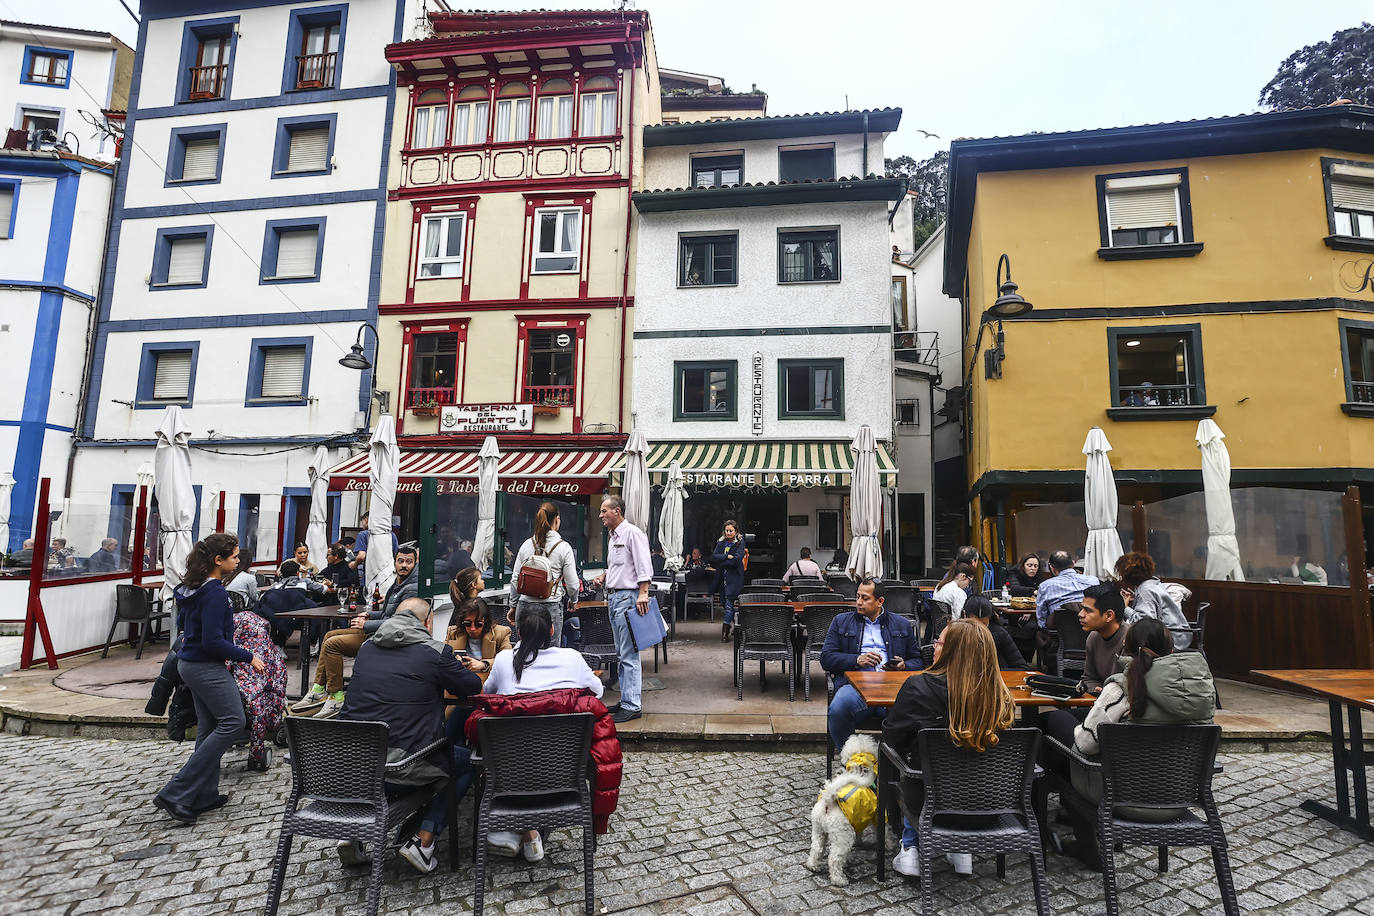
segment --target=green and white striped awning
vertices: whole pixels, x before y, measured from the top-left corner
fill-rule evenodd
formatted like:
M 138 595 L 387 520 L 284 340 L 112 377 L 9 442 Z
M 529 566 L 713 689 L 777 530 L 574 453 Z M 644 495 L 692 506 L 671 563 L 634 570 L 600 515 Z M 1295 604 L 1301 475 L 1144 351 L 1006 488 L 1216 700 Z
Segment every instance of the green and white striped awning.
M 669 465 L 678 460 L 688 487 L 745 488 L 774 488 L 849 487 L 851 480 L 854 457 L 848 441 L 813 442 L 761 441 L 757 442 L 685 442 L 657 444 L 651 447 L 647 461 L 652 486 L 661 486 L 666 482 Z M 879 442 L 877 456 L 881 487 L 896 487 L 897 468 L 885 446 Z M 624 460 L 622 455 L 611 471 L 613 484 L 619 485 L 623 479 Z

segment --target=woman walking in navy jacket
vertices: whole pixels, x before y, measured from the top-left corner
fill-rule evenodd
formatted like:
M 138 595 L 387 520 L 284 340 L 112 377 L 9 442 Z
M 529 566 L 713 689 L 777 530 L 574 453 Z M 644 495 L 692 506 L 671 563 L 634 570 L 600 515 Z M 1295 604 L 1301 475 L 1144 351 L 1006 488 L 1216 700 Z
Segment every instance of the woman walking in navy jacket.
M 237 568 L 239 552 L 236 536 L 216 533 L 193 545 L 182 582 L 175 590 L 182 643 L 178 653 L 178 673 L 193 695 L 198 721 L 196 745 L 192 755 L 152 802 L 181 825 L 192 825 L 200 814 L 223 806 L 229 799 L 218 791 L 222 755 L 245 730 L 246 720 L 236 681 L 225 662 L 247 662 L 259 675 L 267 669 L 262 659 L 233 643 L 234 621 L 223 579 L 232 579 Z
M 729 641 L 735 614 L 735 601 L 743 590 L 745 545 L 744 538 L 738 534 L 736 522 L 728 518 L 723 525 L 723 536 L 715 545 L 711 561 L 720 578 L 718 587 L 724 609 L 724 621 L 721 642 Z

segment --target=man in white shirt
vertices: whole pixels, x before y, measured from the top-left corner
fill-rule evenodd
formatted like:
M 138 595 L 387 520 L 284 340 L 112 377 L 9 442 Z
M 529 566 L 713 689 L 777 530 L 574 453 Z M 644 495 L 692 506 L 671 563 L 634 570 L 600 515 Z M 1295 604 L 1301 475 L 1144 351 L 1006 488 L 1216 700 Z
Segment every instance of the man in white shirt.
M 800 553 L 799 559 L 789 566 L 783 576 L 784 583 L 790 583 L 795 578 L 822 578 L 822 571 L 818 564 L 811 559 L 811 551 L 809 547 L 802 547 Z
M 621 701 L 610 708 L 615 722 L 621 723 L 641 717 L 641 671 L 639 654 L 635 647 L 627 615 L 631 613 L 646 614 L 649 609 L 649 587 L 653 573 L 648 540 L 644 532 L 624 519 L 624 501 L 618 496 L 607 496 L 601 503 L 599 515 L 603 525 L 609 532 L 607 571 L 595 579 L 596 585 L 606 585 L 607 603 L 619 658 Z

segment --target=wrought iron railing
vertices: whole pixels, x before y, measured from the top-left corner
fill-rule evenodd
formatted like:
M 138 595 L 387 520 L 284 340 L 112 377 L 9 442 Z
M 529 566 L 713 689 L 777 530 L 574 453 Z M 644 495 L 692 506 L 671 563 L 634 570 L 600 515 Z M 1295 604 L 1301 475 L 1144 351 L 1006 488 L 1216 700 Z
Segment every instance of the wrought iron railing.
M 335 83 L 335 72 L 337 52 L 327 52 L 322 54 L 302 55 L 297 57 L 298 73 L 296 89 L 310 89 L 333 88 Z
M 225 80 L 227 75 L 227 64 L 221 64 L 190 68 L 189 98 L 193 100 L 219 99 L 223 97 Z
M 1166 407 L 1191 406 L 1199 403 L 1196 390 L 1190 385 L 1160 385 L 1145 384 L 1137 386 L 1119 386 L 1119 406 L 1124 407 Z
M 1374 403 L 1374 382 L 1351 381 L 1351 388 L 1352 401 L 1356 403 Z
M 521 402 L 541 406 L 554 406 L 563 407 L 572 406 L 574 400 L 575 386 L 539 386 L 525 385 L 522 392 Z
M 893 331 L 893 342 L 894 358 L 905 361 L 931 366 L 937 366 L 939 358 L 938 331 Z

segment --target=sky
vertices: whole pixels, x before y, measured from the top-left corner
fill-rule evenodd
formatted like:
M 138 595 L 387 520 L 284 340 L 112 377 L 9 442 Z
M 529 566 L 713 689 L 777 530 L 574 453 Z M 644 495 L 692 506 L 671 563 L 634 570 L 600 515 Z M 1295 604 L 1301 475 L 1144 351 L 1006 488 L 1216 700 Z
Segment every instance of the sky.
M 769 94 L 768 113 L 781 114 L 892 106 L 904 109 L 901 127 L 886 143 L 887 156 L 906 154 L 922 160 L 960 137 L 987 137 L 1195 119 L 1256 111 L 1259 93 L 1285 57 L 1302 46 L 1329 39 L 1334 32 L 1374 18 L 1370 0 L 1196 0 L 1147 3 L 1088 0 L 896 2 L 788 0 L 639 0 L 631 5 L 651 15 L 659 66 L 721 76 L 732 89 L 746 92 L 753 83 Z M 118 0 L 0 0 L 0 17 L 111 31 L 133 46 L 137 28 Z M 485 0 L 479 7 L 509 9 L 610 7 L 592 0 L 543 0 L 534 4 Z

